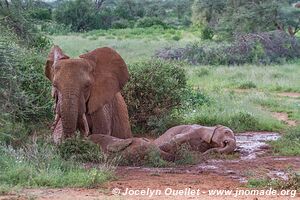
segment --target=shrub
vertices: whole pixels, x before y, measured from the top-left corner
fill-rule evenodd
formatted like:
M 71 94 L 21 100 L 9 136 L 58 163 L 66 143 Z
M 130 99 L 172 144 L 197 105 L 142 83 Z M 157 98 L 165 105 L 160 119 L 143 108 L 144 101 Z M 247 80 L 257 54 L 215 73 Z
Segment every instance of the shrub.
M 184 60 L 193 64 L 216 65 L 229 65 L 249 63 L 260 64 L 279 63 L 285 60 L 294 59 L 300 57 L 300 42 L 294 37 L 289 36 L 288 34 L 282 31 L 273 31 L 264 33 L 240 35 L 236 37 L 235 41 L 231 42 L 221 42 L 197 43 L 189 44 L 183 48 L 165 48 L 156 52 L 156 56 L 163 59 L 180 60 Z
M 0 98 L 1 104 L 1 115 L 4 113 L 19 121 L 23 120 L 32 122 L 47 118 L 52 115 L 51 113 L 50 89 L 49 84 L 44 75 L 43 67 L 44 65 L 44 57 L 42 53 L 33 48 L 29 49 L 23 46 L 18 44 L 17 36 L 5 29 L 0 25 L 1 34 L 0 37 L 0 66 L 1 64 L 0 72 L 1 75 L 0 80 L 0 86 L 1 94 Z M 41 39 L 41 43 L 47 43 L 46 39 Z
M 205 26 L 201 31 L 201 39 L 206 40 L 212 40 L 213 36 L 214 36 L 214 32 L 213 31 L 209 26 Z
M 104 157 L 98 145 L 89 141 L 78 138 L 71 138 L 66 140 L 58 147 L 61 157 L 66 160 L 67 160 L 71 159 L 80 162 L 99 162 L 103 161 Z
M 179 107 L 183 104 L 183 100 L 187 93 L 187 87 L 185 71 L 180 65 L 179 63 L 169 62 L 158 60 L 153 60 L 151 61 L 147 61 L 139 62 L 129 65 L 131 79 L 126 86 L 124 90 L 124 96 L 127 103 L 132 127 L 136 129 L 143 126 L 147 130 L 154 130 L 153 123 L 158 121 L 167 116 L 169 116 L 172 110 Z
M 155 26 L 155 25 L 160 26 L 164 28 L 168 28 L 167 24 L 166 24 L 158 18 L 154 17 L 145 17 L 140 19 L 136 22 L 135 27 L 142 28 L 150 27 Z

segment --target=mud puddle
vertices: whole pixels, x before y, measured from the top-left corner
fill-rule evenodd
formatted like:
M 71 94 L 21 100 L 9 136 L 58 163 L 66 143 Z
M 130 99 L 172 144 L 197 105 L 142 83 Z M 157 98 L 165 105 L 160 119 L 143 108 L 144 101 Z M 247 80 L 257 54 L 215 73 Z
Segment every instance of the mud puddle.
M 168 173 L 181 174 L 185 173 L 192 174 L 205 174 L 209 173 L 216 174 L 223 176 L 227 176 L 242 183 L 247 182 L 249 176 L 266 176 L 273 178 L 287 179 L 287 175 L 285 169 L 291 166 L 300 169 L 300 158 L 296 157 L 290 157 L 270 156 L 266 154 L 271 151 L 268 142 L 277 140 L 281 137 L 278 133 L 270 132 L 248 132 L 244 133 L 236 134 L 237 146 L 236 150 L 240 155 L 240 157 L 235 159 L 210 159 L 195 165 L 189 166 L 162 168 L 131 167 L 125 168 L 129 170 L 131 169 L 155 174 Z

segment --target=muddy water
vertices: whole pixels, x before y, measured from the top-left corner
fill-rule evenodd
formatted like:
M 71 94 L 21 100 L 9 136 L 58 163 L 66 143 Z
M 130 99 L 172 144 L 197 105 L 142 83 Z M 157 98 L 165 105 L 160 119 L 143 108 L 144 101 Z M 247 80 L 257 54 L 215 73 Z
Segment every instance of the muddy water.
M 250 132 L 248 133 L 243 133 L 236 135 L 237 147 L 237 152 L 238 150 L 241 154 L 241 159 L 249 160 L 250 159 L 254 159 L 259 155 L 263 154 L 269 147 L 267 143 L 267 142 L 272 141 L 278 140 L 281 136 L 277 133 L 270 132 L 266 133 L 256 132 Z
M 247 132 L 245 133 L 240 133 L 236 134 L 237 147 L 236 151 L 240 153 L 240 157 L 236 159 L 231 160 L 217 159 L 210 159 L 195 165 L 191 166 L 183 166 L 171 168 L 157 168 L 135 167 L 129 167 L 129 169 L 139 170 L 154 173 L 190 173 L 194 174 L 205 173 L 214 173 L 219 174 L 223 176 L 228 176 L 241 182 L 247 182 L 247 177 L 245 174 L 247 170 L 250 170 L 262 164 L 268 165 L 268 160 L 260 157 L 264 154 L 270 149 L 268 142 L 277 140 L 281 137 L 278 133 L 270 132 Z M 273 177 L 281 177 L 282 179 L 286 179 L 286 175 L 283 171 L 274 169 L 270 169 L 267 173 L 268 176 Z M 282 158 L 273 157 L 267 157 L 271 161 L 275 161 Z M 280 162 L 279 160 L 276 162 Z

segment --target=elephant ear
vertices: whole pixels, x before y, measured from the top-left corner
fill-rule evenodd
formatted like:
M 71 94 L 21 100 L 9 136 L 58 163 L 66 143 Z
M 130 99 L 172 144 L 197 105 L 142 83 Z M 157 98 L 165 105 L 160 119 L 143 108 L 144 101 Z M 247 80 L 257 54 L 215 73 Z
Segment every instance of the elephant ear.
M 108 103 L 114 98 L 115 94 L 119 92 L 124 86 L 128 82 L 129 76 L 128 69 L 124 61 L 118 53 L 112 49 L 107 47 L 102 48 L 98 48 L 92 51 L 85 54 L 78 56 L 89 61 L 94 65 L 93 74 L 94 72 L 94 78 L 93 83 L 91 87 L 91 91 L 90 96 L 87 107 L 88 107 L 88 112 L 92 113 L 101 108 Z
M 59 60 L 63 59 L 67 59 L 70 57 L 66 55 L 65 55 L 59 46 L 55 45 L 51 48 L 51 49 L 48 55 L 45 67 L 45 74 L 47 78 L 51 81 L 52 81 L 53 77 L 53 67 L 55 63 Z

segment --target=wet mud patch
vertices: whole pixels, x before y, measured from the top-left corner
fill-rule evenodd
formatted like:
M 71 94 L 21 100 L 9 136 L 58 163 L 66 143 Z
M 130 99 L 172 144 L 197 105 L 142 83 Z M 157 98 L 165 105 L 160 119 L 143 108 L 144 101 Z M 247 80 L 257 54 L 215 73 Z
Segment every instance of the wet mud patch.
M 267 177 L 272 179 L 276 178 L 284 180 L 288 177 L 286 169 L 291 168 L 296 170 L 300 170 L 300 157 L 292 157 L 274 156 L 270 155 L 271 149 L 268 142 L 277 140 L 281 137 L 278 133 L 270 132 L 247 132 L 245 133 L 236 133 L 237 147 L 236 151 L 240 154 L 239 158 L 231 159 L 209 159 L 194 165 L 174 167 L 160 168 L 138 167 L 122 167 L 118 169 L 140 172 L 146 172 L 146 173 L 159 175 L 164 174 L 211 174 L 230 178 L 230 179 L 240 183 L 246 183 L 251 178 L 263 178 Z

